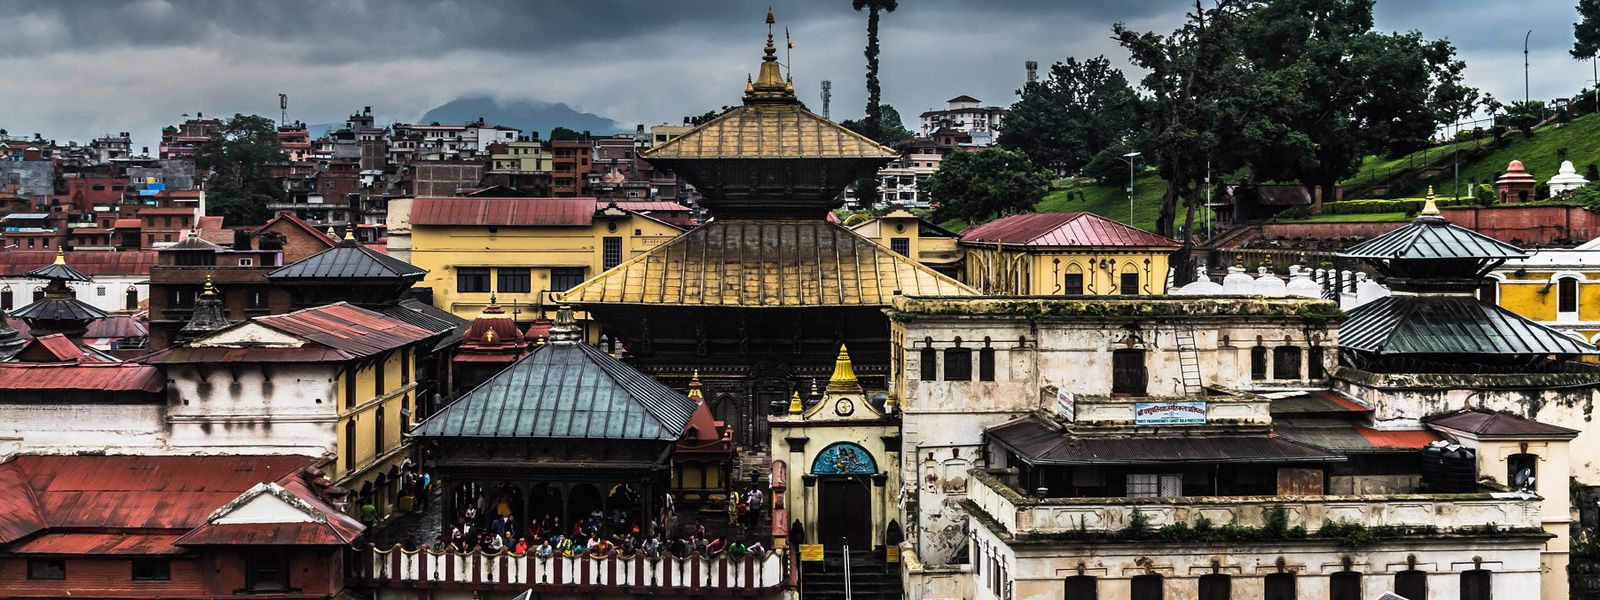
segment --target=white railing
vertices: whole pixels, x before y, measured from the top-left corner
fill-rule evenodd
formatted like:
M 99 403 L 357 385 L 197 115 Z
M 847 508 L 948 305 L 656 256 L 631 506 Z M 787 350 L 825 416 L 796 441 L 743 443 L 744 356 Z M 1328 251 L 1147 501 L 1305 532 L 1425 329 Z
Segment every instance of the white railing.
M 1317 533 L 1325 523 L 1355 523 L 1367 527 L 1432 528 L 1440 532 L 1494 528 L 1501 530 L 1528 530 L 1541 528 L 1539 497 L 1523 493 L 1429 494 L 1294 496 L 1135 498 L 1061 498 L 1040 500 L 1021 496 L 988 473 L 976 473 L 967 498 L 1009 532 L 1031 534 L 1079 532 L 1118 532 L 1128 527 L 1136 510 L 1152 528 L 1178 524 L 1194 525 L 1203 518 L 1218 527 L 1229 525 L 1257 528 L 1267 527 L 1268 515 L 1281 507 L 1287 528 L 1304 527 L 1308 533 Z
M 612 589 L 677 591 L 694 590 L 696 594 L 722 592 L 734 593 L 777 588 L 784 584 L 784 559 L 778 552 L 734 558 L 725 555 L 711 558 L 696 556 L 681 559 L 670 555 L 650 559 L 644 555 L 597 557 L 588 555 L 539 557 L 532 553 L 517 555 L 508 553 L 407 551 L 397 546 L 389 549 L 370 547 L 352 549 L 350 562 L 351 577 L 381 586 L 392 585 L 411 588 L 450 584 L 460 584 L 517 589 L 601 590 Z

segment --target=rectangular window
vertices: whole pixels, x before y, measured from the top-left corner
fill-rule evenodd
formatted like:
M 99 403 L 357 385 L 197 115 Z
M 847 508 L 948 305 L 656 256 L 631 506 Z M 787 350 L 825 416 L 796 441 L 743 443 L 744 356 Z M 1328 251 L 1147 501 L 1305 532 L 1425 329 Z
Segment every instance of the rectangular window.
M 163 558 L 134 558 L 132 562 L 131 578 L 135 581 L 169 581 L 171 577 L 171 563 L 169 559 Z
M 553 292 L 559 292 L 566 291 L 582 283 L 585 277 L 585 269 L 580 267 L 575 268 L 567 267 L 562 268 L 551 268 L 550 273 L 551 280 L 550 289 Z
M 603 269 L 609 269 L 616 266 L 622 262 L 622 237 L 605 237 L 603 240 L 603 252 L 602 257 L 603 265 Z
M 1300 380 L 1301 348 L 1294 346 L 1281 346 L 1274 349 L 1273 362 L 1273 378 L 1281 380 Z
M 502 267 L 497 270 L 498 279 L 497 290 L 501 293 L 531 293 L 531 270 L 527 268 L 514 268 Z
M 1395 576 L 1394 590 L 1396 594 L 1408 599 L 1426 600 L 1428 598 L 1427 591 L 1427 573 L 1415 569 L 1397 572 Z
M 937 380 L 938 366 L 937 351 L 929 346 L 920 350 L 919 362 L 920 364 L 920 375 L 919 379 L 923 381 L 932 381 Z
M 1291 573 L 1275 573 L 1266 575 L 1265 580 L 1264 600 L 1297 600 L 1295 575 Z
M 411 350 L 408 346 L 407 348 L 402 348 L 400 357 L 401 383 L 402 387 L 411 383 L 411 373 L 412 365 Z
M 1263 380 L 1267 378 L 1267 349 L 1263 346 L 1256 346 L 1251 348 L 1251 377 L 1255 380 Z
M 945 365 L 944 370 L 944 381 L 970 381 L 972 377 L 972 350 L 968 348 L 955 347 L 945 349 L 944 354 Z
M 356 384 L 358 369 L 354 364 L 347 369 L 345 376 L 345 408 L 353 408 L 357 403 L 357 386 Z
M 347 472 L 352 470 L 356 467 L 357 444 L 357 427 L 354 418 L 346 422 L 344 435 L 345 439 L 343 460 L 344 464 L 344 468 Z
M 1318 346 L 1313 346 L 1307 349 L 1308 372 L 1307 377 L 1312 380 L 1320 380 L 1326 378 L 1327 375 L 1324 363 L 1324 351 L 1322 347 Z
M 1140 575 L 1132 578 L 1130 589 L 1130 600 L 1163 600 L 1163 577 L 1159 575 Z
M 251 267 L 254 263 L 253 258 L 249 258 L 238 258 L 238 266 L 243 267 Z
M 910 250 L 910 238 L 891 238 L 891 250 L 904 256 L 909 256 Z
M 490 292 L 490 268 L 458 268 L 457 291 L 461 293 L 485 293 Z
M 1182 497 L 1182 474 L 1145 474 L 1133 473 L 1126 475 L 1126 496 L 1131 498 L 1142 497 Z
M 1223 574 L 1202 575 L 1199 579 L 1199 600 L 1231 600 L 1231 576 Z
M 246 581 L 245 587 L 247 591 L 256 592 L 283 592 L 289 590 L 289 574 L 288 555 L 282 552 L 260 552 L 249 556 L 245 559 Z
M 1092 576 L 1071 576 L 1066 579 L 1064 600 L 1098 600 L 1097 579 Z
M 1490 305 L 1494 305 L 1498 304 L 1498 282 L 1490 280 L 1480 285 L 1477 292 L 1480 302 Z
M 1145 351 L 1140 349 L 1119 349 L 1113 351 L 1112 364 L 1112 394 L 1117 395 L 1141 396 L 1146 394 L 1147 382 Z
M 29 558 L 27 562 L 27 580 L 66 580 L 66 567 L 64 559 L 56 558 Z
M 1139 284 L 1139 275 L 1136 273 L 1124 273 L 1120 275 L 1119 295 L 1137 295 L 1140 293 Z
M 375 380 L 374 389 L 375 395 L 380 396 L 387 391 L 386 384 L 386 368 L 387 356 L 381 354 L 373 367 Z
M 995 348 L 986 346 L 979 349 L 979 381 L 995 381 Z
M 1347 571 L 1343 571 L 1330 574 L 1330 600 L 1362 600 L 1361 590 L 1362 584 L 1362 577 L 1359 572 Z
M 1578 280 L 1571 278 L 1558 279 L 1558 312 L 1569 313 L 1578 311 Z
M 1084 291 L 1084 276 L 1081 274 L 1073 273 L 1065 275 L 1064 280 L 1064 287 L 1063 291 L 1065 295 L 1083 295 Z

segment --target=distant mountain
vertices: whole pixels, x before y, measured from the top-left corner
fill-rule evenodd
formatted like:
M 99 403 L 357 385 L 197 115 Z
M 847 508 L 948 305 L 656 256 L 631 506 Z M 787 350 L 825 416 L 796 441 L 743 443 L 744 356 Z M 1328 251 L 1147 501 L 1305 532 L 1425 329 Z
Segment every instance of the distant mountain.
M 548 139 L 550 131 L 557 127 L 563 127 L 577 131 L 589 131 L 597 135 L 604 135 L 627 130 L 622 126 L 609 118 L 576 110 L 563 103 L 548 103 L 524 100 L 501 102 L 487 96 L 476 95 L 462 97 L 428 111 L 416 121 L 420 124 L 436 122 L 443 124 L 461 124 L 475 121 L 481 117 L 489 124 L 514 127 L 522 130 L 525 135 L 532 130 L 538 132 L 542 139 Z

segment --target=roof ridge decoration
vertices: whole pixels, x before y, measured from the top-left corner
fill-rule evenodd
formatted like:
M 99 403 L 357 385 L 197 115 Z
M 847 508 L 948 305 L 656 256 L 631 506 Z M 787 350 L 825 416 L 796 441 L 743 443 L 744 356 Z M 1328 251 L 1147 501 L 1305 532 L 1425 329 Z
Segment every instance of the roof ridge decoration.
M 581 340 L 582 330 L 576 323 L 573 310 L 570 306 L 562 305 L 557 311 L 557 315 L 549 331 L 548 344 L 577 344 Z
M 826 390 L 831 393 L 851 393 L 858 394 L 862 393 L 862 389 L 853 370 L 852 362 L 845 343 L 841 343 L 835 363 L 835 367 Z
M 273 496 L 306 515 L 312 522 L 327 524 L 327 516 L 313 506 L 306 500 L 294 494 L 275 482 L 268 481 L 258 483 L 225 504 L 213 511 L 206 519 L 206 524 L 211 524 L 243 507 L 247 503 L 264 494 Z

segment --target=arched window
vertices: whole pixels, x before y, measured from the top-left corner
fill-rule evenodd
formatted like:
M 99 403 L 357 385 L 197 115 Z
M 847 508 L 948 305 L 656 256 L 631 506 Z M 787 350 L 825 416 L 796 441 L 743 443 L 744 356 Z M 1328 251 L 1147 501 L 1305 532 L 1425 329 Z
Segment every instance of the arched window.
M 1327 377 L 1326 369 L 1324 362 L 1324 349 L 1320 346 L 1313 346 L 1307 349 L 1307 361 L 1308 369 L 1307 378 L 1311 380 L 1321 380 Z
M 958 346 L 944 349 L 944 381 L 970 381 L 972 377 L 972 349 Z
M 925 381 L 933 381 L 937 379 L 938 367 L 938 351 L 930 346 L 926 346 L 919 351 L 920 380 Z
M 1557 305 L 1558 318 L 1576 319 L 1579 308 L 1579 280 L 1575 277 L 1563 277 L 1557 280 Z
M 1539 458 L 1536 454 L 1524 453 L 1509 455 L 1507 461 L 1507 474 L 1506 483 L 1514 489 L 1532 488 L 1537 476 Z
M 375 425 L 373 437 L 373 453 L 374 457 L 378 456 L 384 453 L 386 448 L 385 421 L 384 407 L 380 403 L 375 410 Z
M 138 291 L 135 287 L 130 285 L 125 291 L 125 310 L 137 310 L 139 301 L 138 295 Z
M 11 310 L 15 307 L 13 305 L 14 303 L 13 292 L 10 286 L 6 286 L 0 289 L 0 310 Z
M 1255 380 L 1263 380 L 1267 378 L 1268 365 L 1267 354 L 1267 348 L 1261 345 L 1258 345 L 1251 348 L 1251 357 L 1250 361 L 1251 369 L 1251 378 Z
M 1118 290 L 1119 295 L 1140 295 L 1140 276 L 1136 267 L 1131 264 L 1124 267 L 1123 271 L 1120 275 Z
M 1066 295 L 1083 295 L 1085 282 L 1084 278 L 1083 269 L 1075 262 L 1067 267 L 1063 282 L 1063 293 Z
M 995 349 L 986 341 L 985 345 L 978 350 L 979 373 L 978 377 L 980 381 L 995 381 Z

